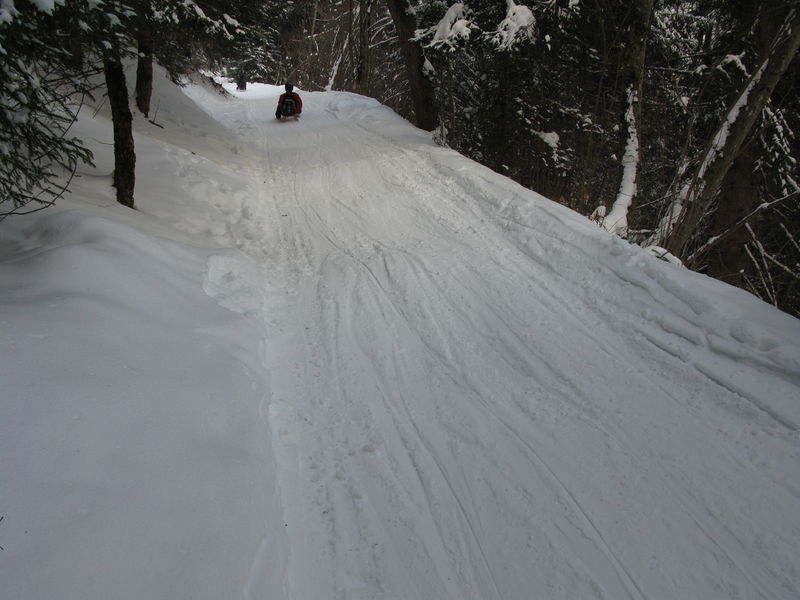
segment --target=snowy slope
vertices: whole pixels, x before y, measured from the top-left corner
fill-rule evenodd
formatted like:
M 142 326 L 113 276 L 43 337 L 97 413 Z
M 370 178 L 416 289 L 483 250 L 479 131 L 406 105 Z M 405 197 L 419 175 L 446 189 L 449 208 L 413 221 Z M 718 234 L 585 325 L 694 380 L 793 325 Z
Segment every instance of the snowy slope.
M 138 212 L 127 211 L 111 201 L 107 150 L 57 210 L 0 224 L 0 318 L 4 379 L 0 443 L 0 581 L 8 598 L 525 599 L 797 598 L 800 594 L 800 433 L 800 323 L 739 290 L 660 261 L 595 227 L 583 218 L 444 148 L 372 100 L 346 93 L 303 93 L 305 111 L 299 122 L 274 121 L 277 88 L 261 87 L 228 99 L 201 85 L 179 90 L 161 82 L 157 100 L 162 128 L 138 122 Z M 103 113 L 80 124 L 99 149 L 112 137 Z

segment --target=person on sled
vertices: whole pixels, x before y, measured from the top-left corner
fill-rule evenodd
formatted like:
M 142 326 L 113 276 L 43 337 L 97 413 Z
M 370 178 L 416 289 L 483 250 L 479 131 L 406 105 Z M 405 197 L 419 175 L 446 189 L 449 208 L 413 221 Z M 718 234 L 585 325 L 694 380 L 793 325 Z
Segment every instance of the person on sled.
M 293 92 L 293 85 L 290 83 L 285 83 L 285 93 L 281 95 L 278 101 L 278 106 L 276 112 L 276 118 L 279 119 L 289 117 L 299 117 L 302 111 L 302 101 L 299 95 L 295 92 Z

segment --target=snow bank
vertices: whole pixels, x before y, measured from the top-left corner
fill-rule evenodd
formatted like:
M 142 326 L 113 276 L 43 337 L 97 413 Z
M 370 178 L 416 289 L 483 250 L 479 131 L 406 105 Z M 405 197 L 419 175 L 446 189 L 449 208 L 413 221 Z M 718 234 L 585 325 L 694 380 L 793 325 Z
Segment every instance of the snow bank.
M 209 194 L 194 193 L 181 169 L 206 161 L 186 148 L 195 148 L 228 160 L 230 156 L 197 132 L 227 131 L 192 105 L 180 91 L 161 82 L 163 130 L 141 120 L 138 125 L 139 213 L 115 205 L 110 184 L 110 125 L 102 114 L 81 121 L 79 133 L 95 147 L 97 169 L 85 166 L 75 186 L 76 196 L 41 214 L 4 220 L 0 237 L 0 349 L 3 365 L 2 418 L 0 422 L 0 555 L 0 577 L 5 598 L 119 599 L 259 597 L 265 580 L 277 581 L 263 548 L 281 548 L 284 525 L 270 518 L 280 514 L 272 455 L 265 405 L 269 397 L 269 380 L 264 370 L 264 277 L 259 266 L 238 251 L 214 248 L 214 241 L 230 242 L 222 230 L 210 237 L 201 233 L 216 222 L 214 205 L 201 203 Z M 147 207 L 161 206 L 168 221 L 146 216 Z M 168 219 L 182 222 L 185 234 L 171 227 Z
M 252 270 L 244 257 L 179 245 L 77 209 L 4 223 L 4 242 L 0 270 L 0 315 L 4 378 L 0 464 L 3 558 L 1 567 L 5 598 L 217 598 L 238 596 L 248 583 L 252 561 L 269 528 L 262 513 L 273 500 L 268 428 L 259 416 L 269 389 L 260 365 L 261 347 L 258 321 L 239 315 L 252 305 L 236 300 L 235 288 L 243 273 Z

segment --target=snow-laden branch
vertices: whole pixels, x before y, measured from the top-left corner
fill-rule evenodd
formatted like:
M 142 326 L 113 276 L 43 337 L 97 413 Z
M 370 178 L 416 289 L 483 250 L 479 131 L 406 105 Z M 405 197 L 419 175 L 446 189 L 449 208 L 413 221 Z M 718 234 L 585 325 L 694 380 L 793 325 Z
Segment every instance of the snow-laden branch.
M 30 0 L 31 4 L 32 4 L 40 11 L 50 15 L 53 13 L 56 4 L 55 0 Z M 64 5 L 63 1 L 57 3 L 60 5 Z
M 433 47 L 446 45 L 452 48 L 459 40 L 465 40 L 469 38 L 473 26 L 471 22 L 468 18 L 468 10 L 464 3 L 458 2 L 449 7 L 445 14 L 436 26 L 429 31 L 417 31 L 417 37 L 421 38 L 431 31 L 433 32 L 433 37 L 428 46 Z
M 419 40 L 431 37 L 428 47 L 440 47 L 445 46 L 452 50 L 460 40 L 468 40 L 474 31 L 478 30 L 479 26 L 472 20 L 470 8 L 463 2 L 456 2 L 449 7 L 444 15 L 434 27 L 416 31 L 415 39 Z M 507 10 L 505 18 L 500 22 L 496 29 L 484 33 L 485 37 L 501 50 L 510 50 L 519 42 L 528 41 L 533 39 L 535 20 L 533 13 L 527 6 L 517 4 L 512 0 L 507 0 Z
M 527 6 L 522 5 L 518 5 L 512 0 L 507 0 L 507 13 L 505 18 L 500 24 L 497 30 L 491 36 L 492 41 L 502 50 L 507 50 L 513 48 L 518 42 L 525 41 L 529 41 L 533 39 L 535 20 L 533 13 Z
M 0 24 L 5 23 L 9 23 L 13 22 L 15 18 L 19 17 L 19 12 L 16 8 L 13 0 L 0 0 Z
M 14 0 L 0 0 L 0 24 L 5 23 L 10 23 L 20 16 L 20 12 L 16 8 Z M 52 16 L 57 4 L 62 5 L 64 4 L 63 0 L 28 0 L 37 10 Z
M 755 216 L 760 214 L 778 204 L 794 198 L 800 195 L 800 191 L 796 191 L 782 197 L 761 204 L 744 217 L 738 221 L 728 229 L 720 234 L 714 236 L 689 256 L 688 261 L 693 261 L 706 252 L 712 247 L 738 230 L 743 226 L 747 227 L 750 231 L 749 221 Z

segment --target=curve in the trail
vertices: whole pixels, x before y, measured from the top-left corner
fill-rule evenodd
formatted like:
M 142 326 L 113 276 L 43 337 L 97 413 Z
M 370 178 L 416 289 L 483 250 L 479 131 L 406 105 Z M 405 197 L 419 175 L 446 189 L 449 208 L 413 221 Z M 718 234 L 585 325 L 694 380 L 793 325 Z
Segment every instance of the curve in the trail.
M 270 326 L 266 367 L 272 378 L 267 418 L 272 428 L 289 553 L 283 568 L 282 595 L 295 600 L 318 598 L 488 599 L 790 598 L 797 592 L 798 570 L 791 551 L 800 523 L 795 490 L 773 472 L 782 472 L 796 454 L 796 431 L 751 406 L 760 401 L 749 381 L 758 376 L 762 396 L 796 393 L 796 376 L 777 362 L 739 363 L 714 349 L 716 338 L 706 319 L 721 319 L 711 303 L 660 264 L 654 266 L 572 214 L 443 148 L 373 101 L 346 93 L 304 94 L 305 112 L 299 121 L 280 123 L 272 117 L 274 98 L 223 103 L 207 109 L 236 135 L 263 185 L 228 225 L 242 248 L 260 261 L 269 284 L 265 314 Z M 763 469 L 763 456 L 772 456 L 774 469 Z

